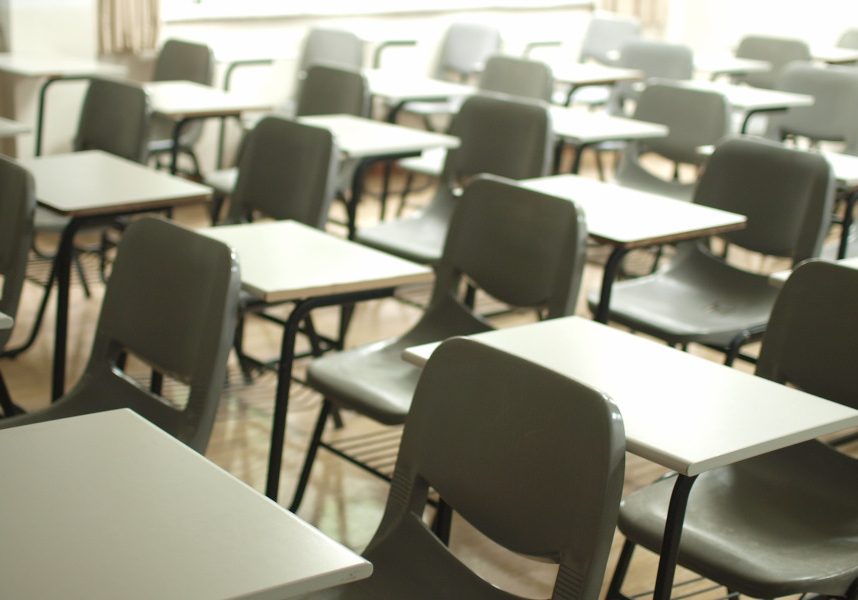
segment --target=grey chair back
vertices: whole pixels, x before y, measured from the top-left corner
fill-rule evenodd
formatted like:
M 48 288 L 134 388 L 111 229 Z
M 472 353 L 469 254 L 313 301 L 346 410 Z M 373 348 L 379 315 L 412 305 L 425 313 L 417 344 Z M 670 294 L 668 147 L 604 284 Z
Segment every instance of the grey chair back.
M 329 130 L 299 123 L 273 114 L 262 119 L 246 137 L 238 163 L 238 177 L 232 196 L 228 220 L 232 224 L 248 219 L 257 211 L 270 218 L 295 220 L 313 227 L 324 228 L 330 204 L 335 192 L 338 156 L 333 137 Z
M 627 147 L 638 155 L 644 152 L 655 152 L 677 163 L 697 164 L 702 161 L 697 148 L 706 145 L 714 145 L 730 132 L 730 107 L 725 97 L 717 92 L 685 88 L 665 82 L 648 84 L 638 98 L 634 114 L 634 119 L 667 125 L 669 131 L 666 137 L 631 144 Z
M 479 90 L 499 93 L 521 98 L 526 98 L 550 102 L 553 93 L 554 83 L 553 75 L 550 68 L 542 62 L 508 56 L 496 55 L 490 57 L 487 61 L 479 82 Z
M 205 85 L 211 85 L 213 81 L 215 63 L 213 53 L 207 45 L 182 40 L 170 39 L 163 44 L 157 56 L 152 79 L 154 81 L 190 81 Z
M 778 86 L 781 90 L 814 96 L 813 106 L 792 108 L 784 113 L 773 115 L 769 120 L 768 137 L 780 140 L 789 134 L 806 137 L 813 141 L 844 141 L 848 152 L 858 153 L 858 70 L 851 68 L 823 68 L 804 63 L 792 63 L 784 68 Z
M 757 365 L 756 374 L 779 383 L 790 384 L 804 391 L 858 409 L 858 397 L 855 393 L 854 378 L 854 358 L 858 349 L 858 322 L 855 318 L 855 299 L 858 295 L 858 269 L 821 261 L 810 261 L 798 266 L 789 278 L 780 292 L 773 309 Z
M 363 65 L 363 58 L 364 48 L 363 43 L 358 36 L 351 32 L 343 30 L 320 28 L 311 28 L 305 37 L 298 68 L 299 74 L 305 72 L 311 67 L 318 64 L 323 64 L 352 69 L 361 69 Z
M 552 371 L 474 341 L 459 338 L 445 342 L 434 353 L 422 373 L 406 423 L 386 509 L 380 526 L 364 555 L 380 567 L 375 576 L 389 582 L 385 597 L 407 597 L 407 591 L 398 580 L 413 588 L 424 587 L 401 573 L 425 572 L 426 588 L 440 598 L 517 598 L 476 577 L 454 557 L 447 547 L 437 542 L 421 520 L 430 485 L 455 510 L 489 538 L 515 552 L 559 564 L 552 599 L 597 599 L 614 531 L 623 481 L 625 438 L 620 412 L 604 394 Z
M 514 306 L 545 308 L 549 318 L 574 314 L 583 271 L 587 230 L 583 214 L 570 201 L 523 188 L 510 180 L 488 175 L 482 175 L 470 182 L 457 202 L 449 227 L 441 259 L 436 268 L 436 283 L 428 314 L 457 296 L 463 277 L 494 297 Z
M 370 104 L 369 86 L 363 74 L 358 70 L 327 65 L 315 64 L 308 68 L 300 84 L 296 112 L 298 116 L 333 114 L 347 114 L 364 117 L 369 116 Z
M 591 60 L 608 65 L 614 65 L 618 63 L 620 49 L 627 43 L 640 38 L 641 28 L 639 20 L 613 15 L 604 14 L 592 17 L 585 32 L 580 53 L 580 62 Z
M 747 228 L 723 235 L 729 242 L 752 251 L 791 258 L 795 263 L 818 255 L 830 222 L 834 191 L 834 178 L 828 162 L 821 155 L 788 148 L 771 141 L 736 137 L 722 142 L 711 156 L 695 190 L 694 202 L 700 204 L 745 215 L 748 219 Z
M 146 161 L 150 113 L 147 95 L 140 85 L 131 82 L 94 78 L 90 82 L 83 103 L 73 144 L 74 151 L 91 150 L 101 150 L 129 160 L 142 163 Z
M 15 319 L 19 305 L 33 234 L 33 223 L 35 207 L 34 184 L 32 175 L 24 168 L 10 159 L 0 156 L 0 276 L 2 276 L 2 290 L 0 290 L 0 311 Z M 0 350 L 4 349 L 13 329 L 0 330 Z
M 858 49 L 858 29 L 854 28 L 845 31 L 840 37 L 837 43 L 837 47 L 852 49 Z
M 65 396 L 45 410 L 0 421 L 0 428 L 119 408 L 130 408 L 196 450 L 202 452 L 208 443 L 224 381 L 226 361 L 234 335 L 241 275 L 234 254 L 225 244 L 166 221 L 148 218 L 133 222 L 124 233 L 106 290 L 89 360 L 81 378 Z M 119 366 L 121 356 L 126 353 L 135 356 L 156 370 L 188 386 L 187 400 L 171 402 L 150 391 L 124 373 Z
M 213 52 L 207 45 L 181 40 L 172 39 L 165 41 L 158 54 L 153 74 L 153 81 L 189 81 L 209 86 L 214 82 L 215 61 Z M 155 114 L 152 118 L 152 136 L 156 141 L 170 138 L 173 125 L 173 121 Z M 202 122 L 195 121 L 184 125 L 180 140 L 182 146 L 189 147 L 198 141 L 202 133 Z
M 472 96 L 465 101 L 451 123 L 449 134 L 461 139 L 461 146 L 448 152 L 444 167 L 444 180 L 452 182 L 460 181 L 480 173 L 489 173 L 513 179 L 522 179 L 548 175 L 553 137 L 549 114 L 544 104 L 489 96 Z
M 480 69 L 488 58 L 499 51 L 501 46 L 501 36 L 497 29 L 481 25 L 460 23 L 451 25 L 446 32 L 441 45 L 440 54 L 437 66 L 436 76 L 443 78 L 451 77 L 462 80 Z
M 807 62 L 811 60 L 811 53 L 807 44 L 803 40 L 757 35 L 753 35 L 742 38 L 736 51 L 736 57 L 765 61 L 771 63 L 771 71 L 752 73 L 736 78 L 755 87 L 774 89 L 777 85 L 784 67 L 791 62 L 798 61 Z

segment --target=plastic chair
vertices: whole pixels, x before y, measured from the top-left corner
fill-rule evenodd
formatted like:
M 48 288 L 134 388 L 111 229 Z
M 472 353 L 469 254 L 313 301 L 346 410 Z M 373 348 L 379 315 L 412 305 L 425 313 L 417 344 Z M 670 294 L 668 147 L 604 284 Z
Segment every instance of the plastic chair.
M 855 109 L 858 104 L 858 71 L 851 68 L 825 68 L 799 63 L 791 63 L 784 68 L 777 87 L 782 90 L 814 96 L 814 105 L 807 107 L 795 107 L 769 118 L 767 136 L 781 141 L 788 136 L 797 136 L 807 138 L 814 144 L 820 141 L 835 141 L 844 142 L 846 152 L 858 154 L 858 113 Z
M 528 103 L 486 96 L 474 96 L 467 99 L 451 123 L 450 134 L 459 137 L 461 145 L 447 154 L 442 175 L 442 181 L 430 205 L 416 217 L 397 219 L 374 227 L 359 229 L 355 238 L 362 243 L 417 262 L 434 263 L 440 259 L 449 220 L 456 202 L 454 188 L 479 173 L 490 173 L 513 179 L 522 179 L 542 176 L 548 173 L 553 137 L 549 115 L 543 104 Z
M 172 39 L 166 41 L 159 52 L 154 69 L 152 81 L 189 81 L 205 85 L 213 84 L 215 62 L 213 53 L 209 47 L 203 44 Z M 151 125 L 151 133 L 148 147 L 150 154 L 157 155 L 171 152 L 173 144 L 172 136 L 174 127 L 174 121 L 159 115 L 153 115 Z M 199 163 L 193 148 L 202 134 L 202 122 L 196 121 L 184 125 L 179 141 L 179 152 L 186 154 L 193 160 L 196 177 L 200 175 Z
M 666 180 L 654 174 L 640 163 L 640 157 L 646 154 L 654 153 L 673 161 L 678 169 L 679 164 L 699 165 L 702 161 L 698 148 L 704 145 L 714 145 L 729 133 L 730 121 L 730 107 L 724 96 L 717 92 L 689 89 L 666 83 L 655 83 L 647 86 L 642 92 L 636 104 L 634 119 L 663 124 L 669 128 L 669 134 L 664 138 L 626 143 L 622 161 L 616 173 L 616 181 L 622 185 L 683 200 L 691 200 L 695 184 Z
M 406 419 L 420 370 L 402 360 L 401 351 L 411 346 L 489 330 L 491 326 L 458 299 L 459 287 L 465 278 L 494 297 L 513 306 L 543 308 L 549 318 L 573 314 L 582 275 L 587 234 L 583 216 L 571 202 L 518 187 L 511 181 L 483 174 L 469 184 L 456 204 L 442 256 L 436 268 L 436 281 L 429 305 L 420 321 L 402 337 L 322 357 L 308 366 L 307 383 L 325 397 L 296 492 L 293 511 L 300 503 L 318 447 L 329 447 L 320 441 L 329 412 L 334 405 L 356 411 L 386 425 L 402 424 Z
M 725 242 L 754 252 L 790 258 L 794 264 L 818 255 L 830 221 L 834 183 L 830 166 L 823 156 L 786 148 L 773 142 L 734 137 L 717 146 L 698 182 L 694 197 L 694 203 L 747 215 L 747 228 L 723 235 Z M 731 265 L 711 253 L 703 241 L 680 244 L 678 255 L 669 267 L 653 275 L 617 283 L 613 289 L 609 318 L 632 329 L 664 340 L 673 345 L 684 345 L 694 341 L 725 351 L 727 364 L 732 364 L 742 345 L 764 332 L 777 292 L 769 283 L 767 275 L 750 272 Z M 588 299 L 592 310 L 598 299 L 594 294 Z
M 26 272 L 29 249 L 32 243 L 35 203 L 33 178 L 28 171 L 10 159 L 0 157 L 0 274 L 2 281 L 2 290 L 0 290 L 0 311 L 14 319 L 16 316 Z M 13 402 L 0 372 L 0 409 L 5 417 L 16 414 L 21 411 Z M 0 355 L 4 349 L 14 329 L 0 329 Z
M 549 67 L 542 62 L 506 56 L 497 55 L 489 58 L 480 79 L 478 89 L 483 93 L 501 94 L 521 99 L 541 100 L 550 102 L 554 85 L 553 75 Z M 397 165 L 409 173 L 403 197 L 410 193 L 414 173 L 438 178 L 441 174 L 446 156 L 446 150 L 425 151 L 421 156 L 398 161 Z M 452 113 L 457 112 L 464 100 L 458 99 L 446 104 L 445 109 Z M 443 110 L 439 102 L 437 114 Z
M 348 69 L 359 70 L 363 67 L 364 49 L 364 44 L 358 36 L 351 32 L 343 30 L 320 28 L 312 28 L 308 32 L 304 40 L 298 67 L 299 75 L 306 72 L 315 65 L 322 65 L 335 66 Z
M 618 67 L 640 70 L 643 74 L 645 80 L 687 80 L 692 78 L 694 68 L 692 51 L 688 46 L 657 41 L 639 39 L 626 42 L 619 51 Z M 636 84 L 628 82 L 620 82 L 614 86 L 608 105 L 609 112 L 623 115 L 625 100 L 637 100 L 639 93 Z
M 750 73 L 735 79 L 756 87 L 774 89 L 777 85 L 783 70 L 790 62 L 798 61 L 807 62 L 812 60 L 810 49 L 804 41 L 794 39 L 755 35 L 742 38 L 736 51 L 736 57 L 765 61 L 771 63 L 771 70 L 766 72 Z
M 121 242 L 104 298 L 89 361 L 81 378 L 68 393 L 44 410 L 0 421 L 3 428 L 119 408 L 130 408 L 196 450 L 204 452 L 210 435 L 225 376 L 226 361 L 234 331 L 240 281 L 238 266 L 233 253 L 226 245 L 169 222 L 150 218 L 136 221 L 128 227 Z M 166 374 L 189 386 L 187 402 L 176 404 L 145 388 L 123 372 L 124 354 L 133 354 L 159 373 Z
M 73 141 L 73 151 L 101 150 L 129 160 L 142 163 L 146 161 L 150 114 L 148 99 L 141 85 L 130 82 L 97 78 L 92 78 L 83 101 L 76 134 Z M 34 226 L 36 232 L 61 233 L 69 223 L 68 218 L 38 206 L 35 211 Z M 31 333 L 23 344 L 6 352 L 16 356 L 30 347 L 39 331 L 53 279 L 49 278 Z M 86 295 L 90 293 L 77 251 L 74 256 L 74 264 Z M 104 277 L 106 238 L 98 250 L 101 254 L 101 272 Z M 51 257 L 36 248 L 36 253 L 45 258 Z
M 698 475 L 688 502 L 678 558 L 679 564 L 723 585 L 733 592 L 757 598 L 773 598 L 810 593 L 853 600 L 858 596 L 858 486 L 858 462 L 819 441 L 810 441 Z M 854 299 L 858 293 L 858 270 L 818 261 L 798 266 L 776 300 L 755 374 L 858 409 L 854 387 L 854 357 L 858 351 L 858 322 L 854 317 Z M 671 477 L 626 496 L 620 512 L 620 530 L 628 537 L 610 590 L 619 591 L 636 543 L 658 552 L 673 481 Z
M 367 80 L 360 72 L 342 68 L 315 64 L 308 69 L 299 92 L 297 107 L 297 116 L 303 116 L 327 114 L 349 114 L 363 117 L 368 116 L 370 104 Z M 212 223 L 216 222 L 224 199 L 234 191 L 238 175 L 238 167 L 213 171 L 205 176 L 204 182 L 216 191 L 212 206 Z M 240 163 L 246 139 L 242 139 L 236 163 Z
M 303 598 L 326 599 L 429 598 L 509 599 L 520 598 L 494 587 L 464 566 L 424 525 L 421 518 L 430 486 L 479 530 L 509 550 L 560 565 L 552 599 L 595 600 L 598 596 L 611 542 L 623 483 L 625 438 L 620 413 L 604 394 L 537 365 L 467 339 L 453 339 L 442 344 L 428 361 L 414 396 L 413 407 L 406 424 L 391 491 L 382 521 L 364 556 L 373 563 L 374 573 L 369 579 Z
M 618 63 L 621 49 L 626 43 L 639 39 L 641 32 L 641 26 L 639 20 L 610 14 L 601 14 L 591 19 L 585 32 L 580 53 L 580 62 L 591 60 L 607 65 L 616 66 Z

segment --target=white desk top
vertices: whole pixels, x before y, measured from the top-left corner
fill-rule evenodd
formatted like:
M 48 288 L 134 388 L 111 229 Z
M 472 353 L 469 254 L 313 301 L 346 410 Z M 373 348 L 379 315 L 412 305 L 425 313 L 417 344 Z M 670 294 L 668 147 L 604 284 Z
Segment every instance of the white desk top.
M 692 475 L 827 434 L 858 424 L 858 411 L 668 347 L 664 345 L 578 317 L 567 317 L 470 336 L 492 346 L 522 357 L 597 388 L 612 398 L 622 414 L 628 447 L 631 452 L 686 475 Z M 437 344 L 428 344 L 405 350 L 404 358 L 415 364 L 424 364 Z
M 477 91 L 471 86 L 449 82 L 418 75 L 408 75 L 394 70 L 370 69 L 364 71 L 372 95 L 384 99 L 389 103 L 394 104 L 405 101 L 438 101 L 469 96 Z
M 455 137 L 348 115 L 321 115 L 297 118 L 300 122 L 328 129 L 333 133 L 338 149 L 350 158 L 360 158 L 415 153 L 430 149 L 441 148 L 446 149 L 458 147 L 461 141 Z
M 549 194 L 573 200 L 584 211 L 589 235 L 599 242 L 631 248 L 698 238 L 743 228 L 747 220 L 745 216 L 677 200 L 654 194 L 574 175 L 560 175 L 527 180 L 519 182 L 525 187 Z
M 833 46 L 831 47 L 812 47 L 811 50 L 812 57 L 817 60 L 830 64 L 845 64 L 858 62 L 858 50 Z
M 0 464 L 3 493 L 0 502 L 0 535 L 5 553 L 0 565 L 3 596 L 10 598 L 166 599 L 205 598 L 239 598 L 278 599 L 338 585 L 370 576 L 372 565 L 132 412 L 126 409 L 2 430 L 0 434 L 0 455 L 10 458 Z
M 31 131 L 30 127 L 20 122 L 4 118 L 0 118 L 0 138 L 6 138 L 28 133 Z
M 12 328 L 14 324 L 14 319 L 8 315 L 4 313 L 0 312 L 0 330 L 7 330 Z
M 242 284 L 247 291 L 268 302 L 276 302 L 428 282 L 432 280 L 434 274 L 430 268 L 331 235 L 293 221 L 281 221 L 244 224 L 201 229 L 201 233 L 225 243 L 235 250 L 240 264 Z
M 777 110 L 811 105 L 815 102 L 813 96 L 776 90 L 757 88 L 750 86 L 700 80 L 677 81 L 675 84 L 690 88 L 722 93 L 733 108 L 746 111 Z
M 792 269 L 786 269 L 788 270 L 779 271 L 771 274 L 768 281 L 775 287 L 782 287 L 792 273 Z M 849 267 L 854 269 L 858 269 L 858 257 L 850 257 L 834 261 L 828 261 L 841 265 Z
M 766 61 L 735 57 L 729 54 L 721 55 L 706 55 L 694 57 L 694 66 L 696 71 L 707 74 L 711 76 L 724 75 L 743 75 L 751 73 L 766 72 L 771 70 L 771 63 Z
M 659 138 L 667 136 L 669 131 L 665 125 L 610 115 L 602 112 L 592 112 L 551 105 L 550 110 L 553 130 L 556 135 L 575 144 L 589 144 L 608 141 L 626 141 Z
M 51 155 L 25 159 L 19 161 L 34 175 L 37 199 L 40 204 L 61 214 L 71 216 L 86 216 L 126 212 L 149 208 L 154 209 L 198 202 L 210 198 L 211 188 L 163 173 L 101 151 L 94 150 L 67 154 Z
M 556 82 L 575 86 L 600 85 L 610 85 L 624 81 L 635 81 L 643 79 L 643 72 L 639 70 L 615 67 L 593 63 L 565 63 L 551 65 L 554 78 Z
M 272 102 L 266 99 L 230 91 L 226 91 L 188 81 L 160 81 L 143 84 L 148 95 L 153 111 L 171 119 L 216 117 L 223 116 L 238 116 L 247 111 L 265 111 L 273 108 Z
M 95 75 L 112 76 L 123 76 L 127 70 L 122 66 L 115 64 L 86 59 L 61 56 L 49 56 L 27 55 L 8 53 L 0 53 L 0 71 L 19 76 L 32 77 L 58 78 L 66 76 L 91 76 Z

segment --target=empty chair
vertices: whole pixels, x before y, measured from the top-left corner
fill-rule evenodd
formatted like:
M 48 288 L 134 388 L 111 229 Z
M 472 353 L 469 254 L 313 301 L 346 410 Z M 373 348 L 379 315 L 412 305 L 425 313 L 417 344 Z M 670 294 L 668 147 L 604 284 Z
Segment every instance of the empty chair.
M 152 79 L 154 81 L 188 81 L 205 85 L 211 85 L 214 77 L 214 55 L 210 48 L 204 44 L 172 39 L 165 42 L 158 53 Z M 148 149 L 151 154 L 156 155 L 172 152 L 174 121 L 159 115 L 153 115 Z M 193 147 L 202 135 L 202 122 L 196 121 L 187 124 L 183 127 L 179 140 L 179 152 L 188 155 L 194 163 L 195 175 L 200 175 L 199 164 Z
M 640 70 L 643 74 L 645 80 L 686 80 L 691 79 L 693 72 L 693 54 L 690 48 L 683 45 L 657 41 L 639 39 L 626 42 L 620 50 L 618 65 L 624 68 Z M 629 82 L 621 82 L 614 86 L 609 103 L 609 111 L 615 114 L 623 114 L 625 101 L 637 99 L 638 93 L 636 85 Z
M 786 148 L 773 142 L 736 137 L 721 143 L 709 160 L 694 192 L 694 203 L 747 215 L 747 228 L 723 235 L 726 242 L 753 252 L 790 258 L 794 264 L 818 255 L 829 224 L 833 197 L 833 176 L 829 165 L 823 156 Z M 764 331 L 777 293 L 766 275 L 743 270 L 712 254 L 703 241 L 680 244 L 678 255 L 669 267 L 653 275 L 619 283 L 614 286 L 609 319 L 677 346 L 693 342 L 705 344 L 726 352 L 726 364 L 731 364 L 743 344 Z M 598 298 L 590 296 L 590 307 L 595 307 Z
M 515 306 L 543 308 L 549 318 L 572 314 L 575 308 L 584 262 L 584 246 L 587 235 L 583 216 L 571 202 L 518 187 L 511 181 L 484 175 L 471 182 L 455 205 L 442 256 L 436 268 L 436 282 L 429 305 L 420 321 L 408 332 L 399 338 L 322 357 L 308 367 L 307 383 L 325 397 L 295 498 L 294 509 L 299 504 L 332 405 L 354 410 L 386 425 L 402 424 L 407 416 L 420 370 L 400 359 L 402 351 L 411 346 L 489 330 L 491 326 L 459 300 L 459 287 L 465 278 L 495 298 Z
M 297 116 L 303 116 L 327 114 L 350 114 L 356 116 L 369 116 L 369 89 L 365 78 L 359 71 L 323 65 L 314 65 L 309 68 L 303 79 L 297 101 Z M 213 223 L 217 221 L 224 198 L 232 193 L 238 177 L 238 166 L 211 172 L 205 176 L 204 181 L 215 190 L 212 208 Z M 246 139 L 242 139 L 238 154 L 237 164 L 241 164 L 241 157 Z
M 593 17 L 590 21 L 584 35 L 580 53 L 580 62 L 586 62 L 592 60 L 603 64 L 616 66 L 619 61 L 621 48 L 627 43 L 640 38 L 641 27 L 640 22 L 636 19 L 604 13 Z
M 790 62 L 799 61 L 807 62 L 811 60 L 811 53 L 807 44 L 802 40 L 767 36 L 754 35 L 744 37 L 740 42 L 736 52 L 737 57 L 764 61 L 771 63 L 771 70 L 763 72 L 751 73 L 736 78 L 755 87 L 774 89 L 777 85 L 783 70 Z
M 351 32 L 343 30 L 323 28 L 311 28 L 304 39 L 298 67 L 299 75 L 306 72 L 315 65 L 322 65 L 335 66 L 348 69 L 361 69 L 363 65 L 363 56 L 364 50 L 363 43 L 359 37 Z
M 226 245 L 166 221 L 144 218 L 130 225 L 123 236 L 105 294 L 89 360 L 82 376 L 72 389 L 45 410 L 2 420 L 1 428 L 120 408 L 130 408 L 198 451 L 204 451 L 209 438 L 224 381 L 226 361 L 234 331 L 240 279 L 234 254 Z M 126 353 L 135 356 L 154 369 L 188 386 L 187 400 L 167 401 L 122 372 Z
M 319 599 L 432 598 L 507 599 L 520 598 L 492 586 L 465 566 L 423 525 L 422 514 L 430 486 L 485 535 L 514 552 L 560 565 L 552 598 L 595 600 L 598 596 L 611 542 L 623 482 L 625 438 L 619 411 L 604 394 L 537 365 L 470 340 L 454 339 L 440 345 L 428 362 L 416 390 L 412 410 L 407 419 L 391 491 L 382 521 L 364 555 L 375 567 L 371 578 L 304 598 Z
M 768 136 L 778 140 L 791 136 L 807 138 L 814 144 L 820 141 L 832 141 L 843 142 L 845 151 L 853 154 L 858 153 L 858 112 L 855 108 L 858 104 L 858 71 L 850 68 L 826 68 L 800 63 L 793 63 L 784 68 L 777 87 L 781 90 L 814 96 L 814 104 L 807 107 L 795 107 L 769 118 Z
M 377 226 L 358 230 L 356 239 L 362 243 L 417 262 L 434 263 L 440 258 L 448 223 L 456 202 L 454 189 L 479 173 L 490 173 L 514 179 L 523 179 L 545 175 L 548 171 L 553 139 L 549 115 L 543 104 L 521 102 L 486 96 L 474 96 L 467 99 L 452 121 L 450 134 L 459 137 L 462 145 L 446 154 L 441 182 L 431 204 L 417 216 L 390 221 Z
M 698 475 L 689 499 L 677 562 L 735 592 L 755 598 L 775 598 L 790 595 L 817 594 L 827 597 L 854 598 L 858 584 L 858 464 L 856 460 L 819 441 L 810 441 Z M 858 293 L 858 270 L 819 261 L 799 266 L 786 283 L 775 303 L 755 374 L 858 409 L 854 389 L 854 357 L 858 349 L 858 321 L 854 317 L 854 299 Z M 636 543 L 658 552 L 664 527 L 664 519 L 673 485 L 672 477 L 640 490 L 625 498 L 621 509 L 620 529 L 627 537 L 623 555 L 630 557 Z M 626 569 L 617 569 L 611 589 L 619 592 Z
M 640 163 L 641 156 L 652 153 L 659 155 L 675 163 L 674 174 L 680 164 L 698 165 L 703 161 L 697 149 L 705 145 L 714 145 L 729 133 L 730 117 L 730 107 L 724 96 L 717 92 L 689 89 L 666 83 L 655 83 L 647 86 L 640 95 L 633 115 L 635 119 L 667 125 L 669 131 L 667 137 L 627 143 L 622 161 L 616 173 L 616 179 L 621 185 L 690 201 L 693 191 L 694 183 L 682 183 L 676 178 L 671 181 L 654 174 Z
M 2 285 L 0 292 L 0 312 L 14 319 L 16 316 L 26 272 L 29 250 L 32 240 L 35 203 L 33 178 L 28 171 L 10 159 L 0 157 L 0 278 Z M 0 410 L 3 416 L 9 416 L 20 411 L 12 401 L 0 373 Z M 0 355 L 4 349 L 13 329 L 0 329 Z

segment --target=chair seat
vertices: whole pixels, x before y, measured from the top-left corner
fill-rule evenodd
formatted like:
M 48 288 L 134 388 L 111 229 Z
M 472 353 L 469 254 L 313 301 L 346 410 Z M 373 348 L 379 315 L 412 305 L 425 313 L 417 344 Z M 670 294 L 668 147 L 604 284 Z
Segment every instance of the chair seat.
M 687 184 L 664 180 L 650 173 L 636 163 L 624 163 L 616 173 L 616 182 L 623 186 L 650 193 L 666 196 L 678 200 L 690 202 L 692 199 L 695 185 L 691 183 Z
M 446 149 L 434 149 L 423 152 L 424 153 L 418 157 L 399 160 L 396 164 L 403 169 L 412 172 L 429 176 L 438 177 L 441 175 L 446 157 Z
M 433 264 L 440 260 L 448 226 L 448 220 L 435 213 L 425 212 L 413 218 L 405 218 L 358 230 L 355 240 L 361 243 L 418 263 Z
M 737 334 L 749 328 L 760 327 L 766 325 L 778 290 L 770 285 L 767 277 L 737 269 L 697 249 L 686 246 L 680 256 L 671 267 L 653 275 L 616 283 L 613 288 L 610 310 L 610 319 L 638 331 L 652 335 L 673 344 L 696 342 L 726 347 Z M 594 310 L 599 298 L 596 292 L 587 297 L 590 308 Z
M 69 218 L 37 205 L 34 216 L 34 227 L 36 231 L 45 232 L 47 231 L 61 233 L 68 224 L 70 220 Z
M 692 488 L 682 534 L 679 563 L 740 593 L 759 598 L 772 598 L 807 592 L 844 596 L 858 572 L 858 462 L 816 441 L 791 447 L 700 475 Z M 674 481 L 671 477 L 633 493 L 623 501 L 619 522 L 621 531 L 632 541 L 656 551 L 660 545 L 668 503 Z
M 427 312 L 421 322 L 405 336 L 394 340 L 376 343 L 337 353 L 329 353 L 313 361 L 308 368 L 307 379 L 309 385 L 342 407 L 353 409 L 385 425 L 403 424 L 411 405 L 412 397 L 422 370 L 402 360 L 402 352 L 409 347 L 443 340 L 452 336 L 467 335 L 489 330 L 489 326 L 462 311 L 448 311 L 442 303 L 437 307 Z
M 217 192 L 224 195 L 230 195 L 235 187 L 238 176 L 238 168 L 230 168 L 211 172 L 205 175 L 204 179 L 204 183 L 212 188 Z

